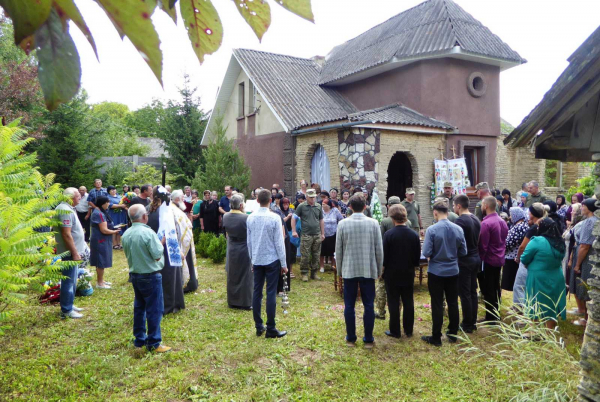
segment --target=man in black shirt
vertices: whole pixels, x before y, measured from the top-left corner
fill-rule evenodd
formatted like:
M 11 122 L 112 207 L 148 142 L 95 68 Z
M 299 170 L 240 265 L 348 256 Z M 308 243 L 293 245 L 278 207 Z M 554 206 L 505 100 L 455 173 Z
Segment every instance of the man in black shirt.
M 395 226 L 386 232 L 383 239 L 384 257 L 382 278 L 385 282 L 390 320 L 389 330 L 384 333 L 390 337 L 401 338 L 400 317 L 400 299 L 404 306 L 403 317 L 404 333 L 409 337 L 413 335 L 414 317 L 414 305 L 413 292 L 415 269 L 419 264 L 421 253 L 420 241 L 418 234 L 406 226 L 407 218 L 407 212 L 404 206 L 400 204 L 395 204 L 389 210 L 388 215 L 392 220 Z
M 148 184 L 141 186 L 141 190 L 140 193 L 138 197 L 134 197 L 130 205 L 131 206 L 136 204 L 140 204 L 146 207 L 151 203 L 152 197 L 152 192 L 153 190 L 152 185 Z
M 477 292 L 477 276 L 481 263 L 478 248 L 478 242 L 481 225 L 477 217 L 469 212 L 469 200 L 466 195 L 462 194 L 455 197 L 453 202 L 454 206 L 454 212 L 459 216 L 455 223 L 463 229 L 467 247 L 467 255 L 458 258 L 459 268 L 459 296 L 461 301 L 463 316 L 463 320 L 461 324 L 462 330 L 467 333 L 472 333 L 476 328 L 478 303 Z

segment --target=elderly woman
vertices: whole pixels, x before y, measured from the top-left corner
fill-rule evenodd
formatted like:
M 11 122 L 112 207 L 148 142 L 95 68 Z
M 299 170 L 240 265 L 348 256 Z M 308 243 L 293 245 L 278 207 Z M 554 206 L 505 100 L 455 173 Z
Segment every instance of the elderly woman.
M 107 186 L 109 205 L 108 214 L 112 221 L 115 228 L 120 229 L 117 233 L 113 235 L 113 249 L 122 249 L 121 242 L 121 237 L 127 227 L 127 214 L 126 210 L 127 206 L 123 204 L 120 204 L 121 198 L 117 193 L 115 186 Z
M 570 224 L 569 219 L 572 215 L 572 206 L 575 204 L 581 204 L 584 200 L 584 194 L 582 193 L 575 193 L 571 198 L 571 207 L 570 205 L 565 214 L 565 215 L 567 219 L 566 224 L 568 225 Z
M 520 198 L 520 202 L 518 203 L 518 207 L 520 207 L 524 209 L 526 209 L 527 199 L 529 197 L 529 193 L 525 192 L 522 192 Z
M 578 310 L 578 314 L 586 317 L 572 322 L 576 325 L 583 326 L 587 326 L 587 309 L 586 302 L 590 300 L 587 285 L 588 280 L 596 277 L 591 273 L 593 265 L 590 259 L 590 251 L 595 238 L 593 234 L 593 229 L 598 219 L 593 213 L 598 209 L 595 199 L 587 199 L 582 202 L 581 210 L 582 214 L 585 219 L 577 225 L 574 230 L 575 242 L 575 248 L 570 258 L 569 265 L 572 269 L 569 288 L 571 293 L 575 293 Z
M 196 262 L 196 257 L 193 234 L 193 227 L 192 223 L 185 212 L 186 206 L 184 201 L 185 197 L 183 191 L 179 190 L 175 190 L 171 195 L 171 202 L 169 206 L 173 210 L 173 214 L 175 218 L 179 244 L 183 258 L 182 272 L 182 276 L 184 288 L 184 293 L 192 292 L 197 290 L 198 286 Z
M 164 309 L 163 315 L 177 312 L 185 308 L 185 302 L 183 290 L 183 284 L 182 269 L 183 263 L 182 254 L 177 234 L 177 227 L 173 211 L 168 205 L 169 199 L 169 195 L 166 189 L 160 185 L 153 188 L 153 199 L 149 207 L 148 226 L 157 233 L 160 240 L 166 237 L 164 248 L 164 266 L 161 272 L 162 276 L 162 282 Z
M 203 202 L 200 209 L 200 221 L 203 232 L 211 232 L 218 236 L 219 230 L 219 216 L 220 218 L 219 208 L 218 193 L 214 190 L 208 200 Z
M 571 272 L 571 268 L 569 265 L 570 258 L 574 251 L 575 247 L 575 236 L 574 231 L 582 227 L 577 225 L 585 218 L 582 214 L 581 208 L 582 204 L 578 203 L 570 205 L 572 213 L 570 217 L 566 217 L 568 224 L 567 228 L 563 234 L 563 238 L 565 241 L 566 252 L 563 262 L 563 271 L 565 278 L 566 285 L 570 293 L 575 293 L 575 289 L 571 289 L 570 284 Z M 585 311 L 579 311 L 579 307 L 572 310 L 568 313 L 579 315 L 583 314 Z
M 502 273 L 501 288 L 512 292 L 519 265 L 517 261 L 518 251 L 525 237 L 526 232 L 529 230 L 529 226 L 527 222 L 527 217 L 523 209 L 516 207 L 512 207 L 509 209 L 512 226 L 507 235 L 506 242 L 505 262 Z
M 330 199 L 337 202 L 339 201 L 338 198 L 338 189 L 336 188 L 331 188 L 329 191 Z
M 522 255 L 521 260 L 528 270 L 526 289 L 526 298 L 530 304 L 527 313 L 536 319 L 544 319 L 548 328 L 554 329 L 559 315 L 566 320 L 566 289 L 562 273 L 561 264 L 565 251 L 565 246 L 561 234 L 555 221 L 550 218 L 546 218 L 539 221 L 537 235 L 532 238 Z
M 565 221 L 566 221 L 566 213 L 569 207 L 566 202 L 566 197 L 563 195 L 557 195 L 556 201 L 557 207 L 557 212 L 560 217 Z
M 230 308 L 234 308 L 246 310 L 251 310 L 253 293 L 253 281 L 252 266 L 247 245 L 247 228 L 246 223 L 248 216 L 244 212 L 244 199 L 242 194 L 237 194 L 231 197 L 231 211 L 223 216 L 223 226 L 227 235 L 227 250 L 226 265 L 225 269 L 227 274 L 227 302 Z
M 329 258 L 331 262 L 331 266 L 334 271 L 336 268 L 336 264 L 334 256 L 336 244 L 336 237 L 338 222 L 344 218 L 338 209 L 334 207 L 332 201 L 328 199 L 324 199 L 322 202 L 323 216 L 325 231 L 325 238 L 322 243 L 321 248 L 320 262 L 321 266 L 321 272 L 324 272 L 324 268 L 325 258 Z
M 112 239 L 114 234 L 120 233 L 120 230 L 114 230 L 113 222 L 108 213 L 110 202 L 107 196 L 99 196 L 96 200 L 96 204 L 98 208 L 94 209 L 90 218 L 91 225 L 90 248 L 90 266 L 96 267 L 97 277 L 97 288 L 104 289 L 110 289 L 111 282 L 104 282 L 104 269 L 112 267 Z

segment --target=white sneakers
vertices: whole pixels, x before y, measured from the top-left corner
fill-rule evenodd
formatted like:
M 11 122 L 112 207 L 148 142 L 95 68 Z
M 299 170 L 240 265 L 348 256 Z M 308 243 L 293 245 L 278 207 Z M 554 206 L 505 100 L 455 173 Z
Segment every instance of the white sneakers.
M 64 313 L 61 314 L 62 318 L 67 318 L 78 319 L 83 317 L 83 315 L 77 312 L 73 309 L 68 313 L 64 314 Z
M 84 308 L 80 308 L 73 305 L 72 308 L 72 310 L 79 313 L 79 312 L 84 311 Z
M 97 285 L 96 288 L 99 289 L 111 289 L 111 287 L 108 283 L 104 282 L 106 283 L 103 285 Z

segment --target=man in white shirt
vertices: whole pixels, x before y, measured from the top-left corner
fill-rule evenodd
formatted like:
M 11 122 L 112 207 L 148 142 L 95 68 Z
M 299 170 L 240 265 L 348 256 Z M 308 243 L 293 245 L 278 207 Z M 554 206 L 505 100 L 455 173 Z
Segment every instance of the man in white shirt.
M 258 195 L 259 209 L 249 216 L 247 222 L 247 244 L 253 268 L 254 278 L 254 291 L 252 305 L 257 337 L 266 332 L 265 338 L 281 338 L 288 332 L 277 330 L 275 324 L 277 287 L 279 276 L 287 273 L 285 246 L 281 218 L 268 210 L 271 199 L 271 192 L 263 189 Z M 267 325 L 265 329 L 261 315 L 261 309 L 265 279 L 267 284 L 267 300 L 266 304 L 267 320 Z
M 79 202 L 75 207 L 76 212 L 79 220 L 85 232 L 85 242 L 89 242 L 90 238 L 90 221 L 88 213 L 90 207 L 88 203 L 88 194 L 86 186 L 81 186 L 78 190 L 81 196 L 81 200 Z

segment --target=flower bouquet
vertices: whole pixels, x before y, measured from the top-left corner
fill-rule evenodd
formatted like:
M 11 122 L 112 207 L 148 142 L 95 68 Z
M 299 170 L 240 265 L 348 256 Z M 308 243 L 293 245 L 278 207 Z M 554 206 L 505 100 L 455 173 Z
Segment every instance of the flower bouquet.
M 133 192 L 128 192 L 124 194 L 119 204 L 124 205 L 125 205 L 128 207 L 130 206 L 133 200 L 136 196 L 137 195 Z

